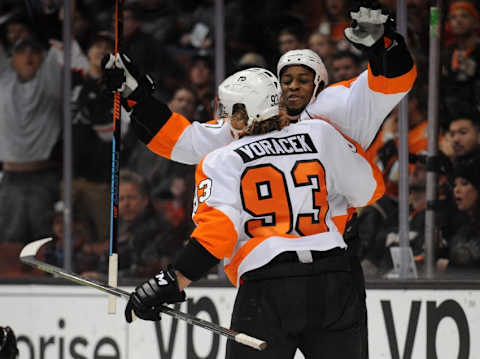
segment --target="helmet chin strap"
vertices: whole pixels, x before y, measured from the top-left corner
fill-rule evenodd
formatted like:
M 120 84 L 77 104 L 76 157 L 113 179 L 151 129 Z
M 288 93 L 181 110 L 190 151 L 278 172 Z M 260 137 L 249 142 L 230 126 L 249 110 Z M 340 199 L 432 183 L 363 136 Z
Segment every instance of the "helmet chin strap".
M 325 85 L 324 81 L 320 80 L 315 86 L 310 100 L 309 103 L 310 104 L 314 102 L 319 94 L 323 89 L 325 86 Z

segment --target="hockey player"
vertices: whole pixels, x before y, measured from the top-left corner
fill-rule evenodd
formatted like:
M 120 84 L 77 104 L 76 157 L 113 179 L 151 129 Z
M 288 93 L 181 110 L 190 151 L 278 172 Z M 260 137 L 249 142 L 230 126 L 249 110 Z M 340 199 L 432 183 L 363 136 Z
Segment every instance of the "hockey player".
M 249 333 L 268 342 L 268 349 L 259 352 L 230 341 L 227 345 L 227 358 L 292 358 L 298 348 L 307 358 L 361 358 L 361 336 L 359 328 L 363 318 L 362 297 L 353 284 L 352 271 L 342 235 L 347 219 L 347 208 L 363 207 L 383 196 L 384 188 L 381 172 L 367 158 L 362 148 L 325 121 L 305 121 L 289 125 L 279 115 L 280 85 L 275 76 L 267 70 L 255 68 L 240 72 L 226 79 L 219 88 L 219 100 L 223 115 L 245 123 L 244 137 L 208 154 L 197 167 L 193 218 L 197 226 L 191 239 L 170 268 L 137 287 L 126 307 L 126 318 L 130 323 L 132 309 L 141 319 L 158 320 L 157 305 L 182 301 L 185 297 L 184 288 L 192 281 L 198 280 L 223 259 L 227 276 L 232 284 L 239 287 L 232 316 L 231 329 Z
M 277 71 L 280 78 L 288 117 L 296 120 L 302 112 L 301 119 L 316 118 L 328 121 L 341 130 L 344 134 L 357 140 L 363 148 L 367 148 L 378 131 L 386 115 L 396 105 L 412 86 L 416 76 L 416 69 L 402 37 L 394 32 L 390 24 L 386 25 L 388 19 L 372 1 L 362 1 L 351 14 L 357 24 L 347 29 L 345 35 L 348 40 L 366 51 L 370 59 L 369 68 L 357 78 L 325 88 L 328 83 L 328 77 L 324 66 L 320 58 L 309 50 L 294 50 L 283 55 L 278 64 Z M 176 161 L 187 163 L 197 163 L 204 154 L 234 140 L 233 131 L 237 138 L 242 129 L 229 128 L 237 122 L 221 118 L 216 123 L 210 124 L 191 123 L 180 115 L 170 112 L 167 107 L 150 97 L 151 82 L 137 73 L 126 58 L 122 61 L 111 56 L 107 64 L 107 68 L 118 67 L 124 70 L 122 74 L 127 79 L 122 96 L 129 97 L 130 105 L 134 104 L 132 122 L 139 136 L 151 150 L 158 154 Z M 363 282 L 360 265 L 353 259 L 352 266 L 356 264 L 357 282 Z M 364 293 L 364 285 L 359 283 L 360 290 Z M 110 88 L 115 89 L 120 86 L 113 84 Z
M 376 1 L 362 0 L 356 11 L 352 11 L 355 27 L 346 28 L 345 35 L 348 41 L 365 50 L 369 58 L 369 68 L 356 78 L 328 86 L 328 75 L 320 57 L 310 50 L 291 50 L 280 58 L 277 68 L 277 75 L 280 80 L 287 112 L 290 118 L 305 120 L 310 118 L 327 120 L 344 134 L 354 139 L 365 149 L 369 146 L 387 115 L 409 91 L 416 79 L 416 67 L 401 35 L 394 32 L 388 18 L 375 6 Z M 132 110 L 131 123 L 139 139 L 143 141 L 150 150 L 162 156 L 181 163 L 196 164 L 207 153 L 234 140 L 241 133 L 234 126 L 232 129 L 230 119 L 219 119 L 208 124 L 193 123 L 179 114 L 171 112 L 166 105 L 152 97 L 153 84 L 149 77 L 140 75 L 128 58 L 122 55 L 115 57 L 111 55 L 104 60 L 106 86 L 113 90 L 121 88 L 123 97 L 128 99 L 128 107 Z

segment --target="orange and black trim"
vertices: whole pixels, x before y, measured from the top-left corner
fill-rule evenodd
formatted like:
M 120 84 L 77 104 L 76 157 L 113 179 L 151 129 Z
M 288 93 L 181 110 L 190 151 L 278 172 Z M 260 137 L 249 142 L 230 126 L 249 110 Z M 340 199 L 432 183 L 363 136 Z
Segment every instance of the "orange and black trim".
M 170 118 L 172 113 L 166 104 L 157 100 L 150 95 L 143 100 L 135 104 L 132 111 L 131 120 L 132 127 L 137 137 L 143 142 L 148 145 L 153 138 Z
M 175 261 L 174 267 L 178 270 L 190 280 L 198 280 L 211 268 L 219 263 L 221 259 L 232 256 L 233 254 L 238 235 L 234 225 L 230 219 L 221 211 L 208 205 L 206 202 L 199 201 L 198 207 L 194 213 L 194 220 L 197 225 L 191 236 L 192 238 Z M 204 159 L 197 166 L 195 175 L 197 198 L 203 196 L 203 191 L 198 188 L 199 183 L 208 178 L 202 169 Z
M 391 36 L 384 36 L 383 41 L 379 41 L 368 51 L 369 65 L 373 77 L 382 76 L 388 79 L 400 77 L 411 72 L 415 65 L 412 57 L 407 47 L 403 36 L 398 33 L 392 33 Z
M 151 151 L 164 157 L 170 159 L 173 149 L 186 128 L 190 126 L 191 124 L 184 116 L 177 113 L 173 112 L 168 119 L 150 141 L 147 146 Z
M 356 151 L 360 155 L 367 161 L 371 168 L 373 176 L 376 182 L 376 186 L 375 190 L 370 199 L 363 207 L 370 205 L 375 202 L 383 196 L 385 192 L 385 184 L 383 179 L 383 175 L 379 168 L 372 161 L 363 148 L 355 141 L 341 132 L 340 132 L 344 138 L 345 138 L 350 142 L 355 145 Z M 346 220 L 349 220 L 353 215 L 354 209 L 350 207 L 347 211 L 347 216 Z

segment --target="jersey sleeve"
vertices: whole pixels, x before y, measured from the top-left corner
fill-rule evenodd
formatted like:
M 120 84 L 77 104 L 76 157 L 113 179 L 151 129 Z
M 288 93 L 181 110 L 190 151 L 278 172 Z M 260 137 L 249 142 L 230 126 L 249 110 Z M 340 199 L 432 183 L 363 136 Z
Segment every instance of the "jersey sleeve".
M 394 43 L 389 48 L 378 50 L 370 55 L 368 69 L 355 78 L 350 80 L 334 84 L 328 87 L 320 93 L 315 102 L 308 106 L 302 114 L 300 120 L 315 119 L 322 119 L 328 121 L 343 133 L 357 142 L 364 149 L 368 148 L 375 137 L 386 117 L 408 92 L 412 87 L 417 75 L 416 67 L 402 37 L 399 34 Z
M 332 126 L 324 125 L 325 130 L 320 133 L 320 143 L 323 148 L 322 152 L 330 154 L 326 158 L 326 167 L 327 182 L 331 183 L 335 188 L 335 192 L 345 196 L 350 207 L 363 207 L 373 203 L 381 197 L 385 191 L 385 187 L 382 174 L 376 165 L 369 160 L 363 149 L 359 144 L 336 131 Z
M 231 142 L 233 139 L 228 122 L 224 121 L 213 121 L 206 123 L 191 122 L 186 118 L 180 114 L 170 111 L 167 105 L 153 98 L 151 98 L 135 105 L 132 112 L 131 120 L 132 126 L 138 138 L 147 145 L 151 151 L 161 156 L 177 162 L 188 164 L 197 164 L 208 153 Z
M 239 185 L 240 175 L 236 173 L 235 159 L 225 156 L 225 151 L 219 150 L 211 153 L 203 159 L 197 167 L 195 177 L 195 191 L 192 217 L 196 225 L 189 242 L 176 259 L 174 265 L 181 273 L 191 280 L 196 280 L 200 278 L 222 259 L 232 256 L 238 239 L 239 227 L 241 223 L 241 208 L 238 197 Z M 230 163 L 230 166 L 221 166 L 222 163 Z
M 226 155 L 226 151 L 215 151 L 207 156 L 197 167 L 195 178 L 196 184 L 192 218 L 197 227 L 190 236 L 195 239 L 214 256 L 220 259 L 230 257 L 233 253 L 238 238 L 239 228 L 241 224 L 241 206 L 238 194 L 240 186 L 240 175 L 236 169 L 241 164 L 236 165 L 238 158 L 231 155 Z M 225 163 L 230 163 L 226 167 Z

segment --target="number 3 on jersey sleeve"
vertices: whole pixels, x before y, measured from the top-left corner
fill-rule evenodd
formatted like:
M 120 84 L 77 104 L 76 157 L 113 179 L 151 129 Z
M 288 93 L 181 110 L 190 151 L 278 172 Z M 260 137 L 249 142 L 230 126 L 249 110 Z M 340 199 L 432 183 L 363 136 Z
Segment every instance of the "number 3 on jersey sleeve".
M 193 214 L 195 214 L 198 208 L 199 203 L 203 203 L 204 202 L 210 197 L 212 188 L 212 181 L 210 178 L 206 178 L 199 182 L 198 186 L 198 190 L 199 191 L 195 190 L 193 202 Z M 202 194 L 198 195 L 198 193 L 199 192 Z
M 244 209 L 253 216 L 262 218 L 248 220 L 245 225 L 245 232 L 251 237 L 263 237 L 278 234 L 286 234 L 292 231 L 294 219 L 286 180 L 283 172 L 271 164 L 265 164 L 246 169 L 242 175 L 241 184 L 241 196 Z M 297 215 L 295 229 L 301 235 L 307 235 L 329 231 L 325 221 L 325 217 L 328 210 L 328 203 L 324 168 L 318 160 L 309 160 L 305 161 L 297 161 L 290 173 L 295 187 L 312 186 L 312 207 L 318 211 L 314 213 L 302 213 Z

